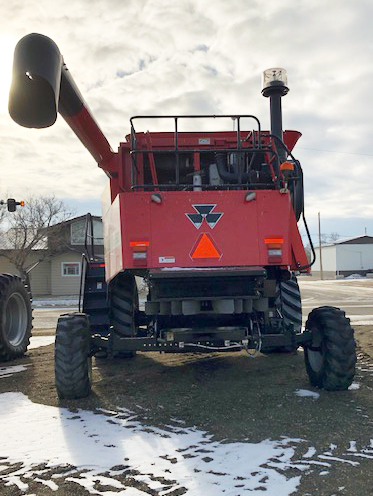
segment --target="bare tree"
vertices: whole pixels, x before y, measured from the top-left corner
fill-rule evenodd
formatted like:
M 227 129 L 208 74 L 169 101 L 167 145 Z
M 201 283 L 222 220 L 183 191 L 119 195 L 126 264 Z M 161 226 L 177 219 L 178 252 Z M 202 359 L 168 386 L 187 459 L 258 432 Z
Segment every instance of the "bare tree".
M 321 233 L 320 237 L 321 241 L 321 244 L 327 244 L 328 242 L 328 235 L 324 233 Z
M 0 225 L 2 224 L 6 215 L 6 206 L 4 205 L 0 205 Z
M 2 192 L 0 195 L 0 225 L 2 225 L 6 217 L 8 208 L 7 207 L 7 201 L 8 195 Z
M 3 235 L 5 239 L 3 255 L 16 267 L 23 279 L 28 280 L 28 273 L 33 266 L 51 256 L 63 251 L 67 247 L 63 239 L 59 240 L 58 239 L 62 232 L 62 228 L 58 228 L 59 224 L 71 218 L 73 214 L 62 201 L 57 199 L 53 196 L 48 197 L 46 196 L 37 197 L 33 196 L 26 199 L 24 208 L 18 208 L 16 212 L 8 214 L 6 220 L 8 225 L 8 229 Z M 38 257 L 36 263 L 33 254 L 37 253 Z
M 321 244 L 331 244 L 336 242 L 340 237 L 339 233 L 335 232 L 331 232 L 330 234 L 322 233 L 320 234 Z
M 332 232 L 329 236 L 329 240 L 331 243 L 335 243 L 340 237 L 339 233 L 335 232 Z

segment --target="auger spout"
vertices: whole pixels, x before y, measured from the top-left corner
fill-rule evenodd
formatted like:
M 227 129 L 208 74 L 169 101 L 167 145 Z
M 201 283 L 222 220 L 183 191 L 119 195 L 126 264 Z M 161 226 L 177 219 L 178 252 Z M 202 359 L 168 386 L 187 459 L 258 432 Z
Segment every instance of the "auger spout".
M 22 38 L 16 46 L 14 55 L 13 76 L 9 99 L 9 112 L 13 120 L 21 126 L 31 128 L 44 128 L 53 125 L 59 112 L 99 165 L 110 175 L 109 171 L 112 167 L 113 159 L 116 155 L 111 148 L 108 141 L 93 117 L 64 62 L 63 58 L 56 43 L 44 35 L 33 33 Z

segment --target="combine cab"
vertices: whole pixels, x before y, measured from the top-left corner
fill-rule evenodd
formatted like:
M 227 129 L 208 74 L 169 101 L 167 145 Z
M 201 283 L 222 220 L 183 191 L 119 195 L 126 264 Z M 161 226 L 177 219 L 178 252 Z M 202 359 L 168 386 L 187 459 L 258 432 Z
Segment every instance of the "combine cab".
M 91 357 L 96 354 L 133 356 L 136 351 L 194 352 L 247 350 L 251 354 L 256 352 L 295 351 L 301 344 L 305 350 L 306 366 L 312 385 L 332 390 L 348 388 L 353 379 L 356 359 L 353 331 L 342 310 L 325 306 L 312 312 L 303 331 L 301 301 L 296 274 L 309 272 L 310 268 L 297 226 L 298 219 L 303 216 L 303 170 L 291 152 L 302 134 L 295 131 L 282 131 L 281 99 L 288 91 L 285 71 L 280 69 L 265 70 L 263 95 L 269 98 L 271 110 L 271 131 L 263 131 L 258 119 L 251 115 L 211 116 L 136 116 L 131 119 L 130 134 L 114 153 L 77 89 L 55 43 L 42 35 L 32 34 L 22 39 L 16 47 L 13 78 L 9 107 L 12 118 L 23 126 L 40 128 L 53 125 L 58 110 L 111 180 L 103 201 L 105 262 L 86 255 L 83 312 L 60 317 L 56 335 L 56 386 L 60 398 L 73 398 L 87 395 L 90 390 Z M 144 277 L 148 290 L 144 307 L 139 304 L 136 276 Z M 168 124 L 168 132 L 141 132 L 141 123 L 147 124 Z M 217 122 L 234 124 L 236 130 L 216 131 L 197 131 L 214 127 Z

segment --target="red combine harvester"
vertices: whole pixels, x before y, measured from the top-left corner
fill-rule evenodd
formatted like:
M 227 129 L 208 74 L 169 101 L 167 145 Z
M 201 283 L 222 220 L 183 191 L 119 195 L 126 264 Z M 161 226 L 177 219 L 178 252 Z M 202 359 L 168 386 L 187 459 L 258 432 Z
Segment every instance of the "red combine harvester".
M 114 153 L 92 116 L 64 63 L 58 47 L 51 39 L 37 33 L 22 38 L 16 47 L 9 110 L 14 121 L 25 127 L 41 128 L 53 125 L 59 112 L 108 176 L 111 184 L 103 203 L 105 262 L 95 257 L 93 243 L 87 242 L 82 311 L 59 318 L 56 334 L 55 363 L 57 393 L 62 398 L 74 398 L 88 395 L 91 387 L 91 357 L 96 354 L 116 356 L 132 356 L 137 351 L 187 352 L 234 351 L 246 350 L 252 354 L 256 352 L 293 351 L 302 345 L 305 351 L 306 366 L 312 385 L 330 390 L 347 389 L 354 378 L 356 357 L 353 331 L 343 311 L 332 307 L 322 307 L 312 311 L 303 331 L 300 293 L 295 274 L 310 272 L 310 268 L 296 222 L 303 216 L 303 170 L 291 152 L 301 134 L 295 131 L 282 131 L 281 99 L 288 91 L 285 70 L 273 69 L 264 72 L 263 96 L 269 97 L 271 110 L 271 132 L 262 131 L 259 119 L 251 115 L 213 116 L 136 116 L 131 119 L 131 133 Z M 233 131 L 180 131 L 181 127 L 194 122 L 193 130 L 203 120 L 228 119 L 237 128 Z M 170 123 L 170 132 L 140 132 L 136 130 L 144 119 Z M 140 309 L 135 276 L 143 277 L 149 288 L 144 310 Z M 242 125 L 250 121 L 255 130 L 243 130 Z M 87 235 L 93 232 L 88 222 Z

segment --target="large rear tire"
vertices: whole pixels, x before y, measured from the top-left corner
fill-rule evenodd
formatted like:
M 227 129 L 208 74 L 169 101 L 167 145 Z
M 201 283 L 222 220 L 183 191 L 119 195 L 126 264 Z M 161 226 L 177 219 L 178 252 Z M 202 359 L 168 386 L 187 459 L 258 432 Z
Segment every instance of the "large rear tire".
M 110 311 L 111 323 L 113 326 L 116 333 L 123 337 L 129 337 L 137 335 L 137 329 L 135 320 L 139 305 L 137 288 L 135 278 L 134 276 L 126 274 L 118 277 L 110 286 Z
M 305 362 L 307 371 L 311 385 L 319 388 L 333 391 L 338 390 L 346 390 L 351 384 L 355 375 L 356 353 L 356 347 L 354 337 L 354 331 L 350 325 L 350 321 L 345 315 L 343 311 L 337 308 L 324 306 L 313 310 L 309 315 L 306 325 L 306 330 L 310 330 L 312 334 L 312 343 L 305 346 Z
M 296 333 L 300 333 L 302 326 L 302 309 L 300 292 L 297 280 L 294 275 L 290 280 L 281 282 L 278 283 L 276 290 L 276 296 L 275 305 L 283 319 L 285 326 L 293 325 L 293 328 Z
M 87 314 L 75 313 L 63 315 L 59 318 L 56 331 L 55 350 L 55 383 L 58 396 L 61 399 L 73 399 L 85 397 L 89 395 L 91 390 L 92 374 L 92 359 L 90 355 L 90 329 Z
M 133 337 L 137 335 L 136 315 L 139 308 L 139 303 L 138 292 L 135 277 L 130 274 L 122 273 L 109 285 L 110 318 L 110 322 L 113 327 L 113 333 L 120 338 Z M 135 356 L 137 352 L 131 351 L 116 351 L 113 347 L 113 356 L 121 358 L 130 358 Z
M 32 330 L 32 312 L 30 295 L 21 278 L 15 275 L 3 274 L 0 277 L 0 361 L 6 361 L 20 357 L 25 353 L 29 344 Z
M 279 315 L 282 319 L 284 328 L 288 328 L 292 325 L 294 333 L 300 333 L 302 326 L 302 313 L 301 296 L 296 277 L 292 275 L 292 278 L 287 281 L 278 282 L 276 286 L 275 307 Z M 295 352 L 298 346 L 294 345 L 295 346 L 285 346 L 273 347 L 263 350 L 262 354 L 285 353 L 290 353 Z

